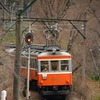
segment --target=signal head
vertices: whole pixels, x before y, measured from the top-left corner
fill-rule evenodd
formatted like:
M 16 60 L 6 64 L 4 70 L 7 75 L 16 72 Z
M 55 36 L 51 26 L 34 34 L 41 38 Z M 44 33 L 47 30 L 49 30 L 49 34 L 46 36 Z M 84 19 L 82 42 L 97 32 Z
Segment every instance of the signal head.
M 27 33 L 25 37 L 25 41 L 29 46 L 33 41 L 33 37 L 32 33 Z

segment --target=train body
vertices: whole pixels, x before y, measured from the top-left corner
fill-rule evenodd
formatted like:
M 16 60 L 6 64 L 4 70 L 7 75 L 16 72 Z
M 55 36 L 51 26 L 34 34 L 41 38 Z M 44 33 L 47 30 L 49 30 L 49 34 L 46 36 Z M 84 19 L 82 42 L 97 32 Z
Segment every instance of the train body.
M 48 50 L 44 50 L 41 52 L 32 50 L 34 51 L 31 52 L 30 63 L 31 61 L 30 66 L 30 88 L 34 90 L 37 90 L 40 94 L 44 96 L 53 95 L 66 95 L 70 93 L 72 85 L 72 57 L 68 52 L 60 50 L 61 49 L 57 49 L 54 47 L 52 47 Z M 26 68 L 27 62 L 27 57 L 22 57 L 22 61 L 21 74 L 22 77 L 26 77 L 27 75 L 27 66 Z

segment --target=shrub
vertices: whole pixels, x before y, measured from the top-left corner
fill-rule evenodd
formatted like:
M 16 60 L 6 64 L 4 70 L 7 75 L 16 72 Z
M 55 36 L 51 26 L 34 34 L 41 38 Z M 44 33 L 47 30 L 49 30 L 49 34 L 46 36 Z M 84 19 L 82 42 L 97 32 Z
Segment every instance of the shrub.
M 100 81 L 100 75 L 94 74 L 92 75 L 91 75 L 90 79 L 91 77 L 91 79 L 96 81 Z

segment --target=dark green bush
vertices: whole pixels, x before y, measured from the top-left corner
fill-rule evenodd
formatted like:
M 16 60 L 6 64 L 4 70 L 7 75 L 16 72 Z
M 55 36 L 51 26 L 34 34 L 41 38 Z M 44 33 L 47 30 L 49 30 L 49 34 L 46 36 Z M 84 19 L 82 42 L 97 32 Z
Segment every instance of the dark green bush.
M 92 75 L 91 75 L 90 79 L 91 77 L 91 79 L 96 81 L 100 81 L 100 75 L 94 74 Z

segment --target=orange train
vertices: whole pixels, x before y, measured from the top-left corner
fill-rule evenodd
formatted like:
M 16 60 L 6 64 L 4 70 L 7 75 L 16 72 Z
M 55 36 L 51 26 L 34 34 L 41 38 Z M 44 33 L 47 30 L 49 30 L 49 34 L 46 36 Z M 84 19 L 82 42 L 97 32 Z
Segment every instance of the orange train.
M 72 64 L 71 59 L 72 61 L 72 57 L 68 52 L 61 50 L 59 50 L 61 49 L 56 47 L 52 46 L 54 47 L 49 47 L 42 50 L 33 49 L 35 50 L 31 51 L 30 66 L 31 67 L 30 70 L 30 89 L 37 90 L 42 96 L 55 95 L 66 95 L 70 93 L 72 84 Z M 27 73 L 27 66 L 26 68 L 27 62 L 27 58 L 23 57 L 22 58 L 21 76 L 23 77 L 26 77 Z

